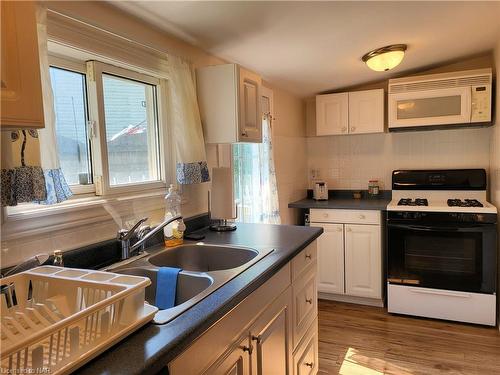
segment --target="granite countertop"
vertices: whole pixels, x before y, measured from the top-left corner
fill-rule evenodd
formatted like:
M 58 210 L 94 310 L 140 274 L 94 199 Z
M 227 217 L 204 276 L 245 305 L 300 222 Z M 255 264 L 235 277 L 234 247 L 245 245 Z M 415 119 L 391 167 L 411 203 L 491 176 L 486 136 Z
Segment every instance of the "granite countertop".
M 383 191 L 376 197 L 368 197 L 367 193 L 363 190 L 361 199 L 354 199 L 352 195 L 353 191 L 337 190 L 329 190 L 329 199 L 325 201 L 317 201 L 312 198 L 312 193 L 308 191 L 308 197 L 304 199 L 287 204 L 289 208 L 312 209 L 347 209 L 370 210 L 376 210 L 385 211 L 388 204 L 391 200 L 391 191 Z
M 89 375 L 155 374 L 162 371 L 169 362 L 188 347 L 192 342 L 247 296 L 264 283 L 297 254 L 320 235 L 323 230 L 319 228 L 283 225 L 249 224 L 238 224 L 238 229 L 233 232 L 218 233 L 204 229 L 198 232 L 206 235 L 203 242 L 213 244 L 226 244 L 246 246 L 258 249 L 273 248 L 274 251 L 171 321 L 163 325 L 148 324 L 79 369 L 74 373 Z

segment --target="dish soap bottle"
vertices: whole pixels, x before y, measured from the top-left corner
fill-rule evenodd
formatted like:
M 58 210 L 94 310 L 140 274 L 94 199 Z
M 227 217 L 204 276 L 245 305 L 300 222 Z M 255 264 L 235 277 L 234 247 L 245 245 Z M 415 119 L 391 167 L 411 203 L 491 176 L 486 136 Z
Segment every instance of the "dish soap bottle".
M 185 228 L 184 222 L 180 219 L 173 222 L 164 227 L 164 241 L 166 247 L 171 247 L 181 245 L 183 242 L 183 236 Z M 177 192 L 174 186 L 171 184 L 169 188 L 168 193 L 165 198 L 165 221 L 181 214 L 181 198 Z

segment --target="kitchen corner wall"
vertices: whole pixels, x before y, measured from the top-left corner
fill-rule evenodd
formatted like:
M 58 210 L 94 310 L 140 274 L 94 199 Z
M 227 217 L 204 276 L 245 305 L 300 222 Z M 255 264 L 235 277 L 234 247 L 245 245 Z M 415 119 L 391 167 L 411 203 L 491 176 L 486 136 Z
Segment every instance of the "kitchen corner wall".
M 282 224 L 294 224 L 298 223 L 297 210 L 288 208 L 288 203 L 305 197 L 307 188 L 307 154 L 305 120 L 305 102 L 293 95 L 283 90 L 277 88 L 273 88 L 274 105 L 273 140 L 274 155 L 277 180 L 280 212 Z

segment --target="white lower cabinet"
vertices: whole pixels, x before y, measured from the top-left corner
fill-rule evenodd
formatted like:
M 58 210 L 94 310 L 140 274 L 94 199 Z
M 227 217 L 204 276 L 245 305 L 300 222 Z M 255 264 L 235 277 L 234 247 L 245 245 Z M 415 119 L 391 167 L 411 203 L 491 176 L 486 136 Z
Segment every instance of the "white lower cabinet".
M 237 345 L 231 348 L 215 363 L 206 371 L 206 374 L 215 375 L 250 375 L 250 358 L 248 354 L 249 350 L 250 350 L 249 337 L 245 336 Z
M 345 291 L 347 295 L 372 298 L 381 298 L 382 276 L 381 278 L 382 266 L 381 241 L 381 234 L 380 227 L 375 225 L 363 225 L 345 224 Z
M 318 369 L 317 362 L 317 329 L 316 242 L 313 242 L 269 280 L 246 298 L 202 335 L 186 350 L 168 364 L 169 375 L 201 374 L 220 375 L 273 375 L 316 374 Z
M 334 224 L 312 223 L 311 225 L 322 227 L 324 231 L 318 240 L 318 257 L 322 260 L 318 262 L 318 290 L 321 292 L 342 294 L 344 291 L 344 231 L 343 224 Z
M 374 299 L 382 299 L 382 250 L 380 212 L 351 210 L 315 210 L 311 209 L 311 217 L 319 221 L 312 222 L 311 226 L 323 227 L 324 233 L 318 239 L 318 292 L 333 295 L 341 295 Z M 337 222 L 344 219 L 346 222 Z
M 318 322 L 316 318 L 309 328 L 303 340 L 295 352 L 293 357 L 294 371 L 294 375 L 309 375 L 316 374 L 319 368 L 318 359 Z

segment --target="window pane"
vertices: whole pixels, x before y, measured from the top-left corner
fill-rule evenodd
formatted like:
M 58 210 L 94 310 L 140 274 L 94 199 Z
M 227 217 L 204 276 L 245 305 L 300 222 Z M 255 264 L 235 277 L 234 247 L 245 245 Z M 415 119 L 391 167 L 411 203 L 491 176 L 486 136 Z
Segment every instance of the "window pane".
M 56 119 L 56 128 L 58 149 L 61 167 L 68 185 L 87 184 L 92 183 L 91 178 L 90 148 L 87 133 L 86 120 L 87 122 L 87 110 L 85 84 L 85 75 L 80 73 L 70 71 L 58 68 L 51 67 L 50 72 L 51 82 L 54 98 L 54 104 Z
M 106 127 L 106 137 L 108 152 L 108 160 L 110 179 L 110 185 L 117 185 L 153 181 L 160 180 L 159 165 L 158 136 L 156 113 L 156 97 L 155 86 L 131 80 L 103 74 L 104 107 Z

